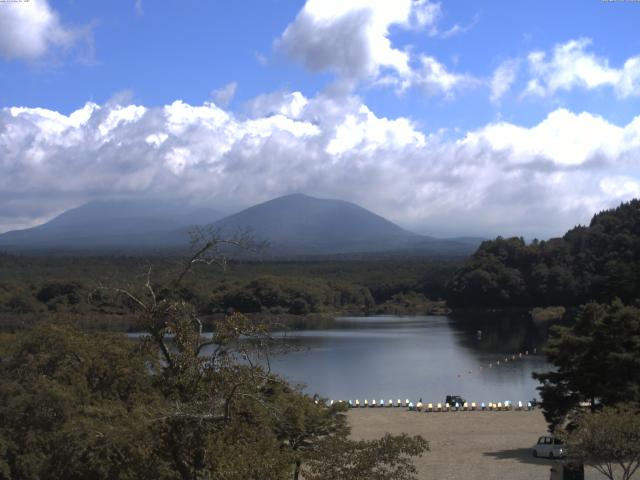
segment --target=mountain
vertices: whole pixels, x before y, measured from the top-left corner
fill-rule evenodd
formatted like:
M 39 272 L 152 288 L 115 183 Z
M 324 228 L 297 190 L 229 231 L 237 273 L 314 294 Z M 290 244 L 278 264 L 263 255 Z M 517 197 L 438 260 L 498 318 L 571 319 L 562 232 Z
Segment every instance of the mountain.
M 470 245 L 466 242 L 442 240 L 409 232 L 380 216 L 355 204 L 341 200 L 316 198 L 301 194 L 293 194 L 274 199 L 247 209 L 215 222 L 213 226 L 226 235 L 245 230 L 250 231 L 256 240 L 266 240 L 269 244 L 268 253 L 275 256 L 290 255 L 319 255 L 353 253 L 402 251 L 411 250 L 415 253 L 426 253 L 469 254 L 476 248 L 479 242 Z
M 471 254 L 480 243 L 480 239 L 439 239 L 410 232 L 378 215 L 355 204 L 340 200 L 314 198 L 300 193 L 277 198 L 254 206 L 222 219 L 220 214 L 212 209 L 196 208 L 169 201 L 95 201 L 67 211 L 43 225 L 23 230 L 8 232 L 0 236 L 0 249 L 11 251 L 40 250 L 92 251 L 96 250 L 141 251 L 160 249 L 179 249 L 188 246 L 190 228 L 196 225 L 207 225 L 219 230 L 225 236 L 248 230 L 257 241 L 267 241 L 269 245 L 263 255 L 267 257 L 291 257 L 325 255 L 379 254 L 396 255 L 462 256 Z
M 0 236 L 0 247 L 11 249 L 106 249 L 171 247 L 184 245 L 188 242 L 187 229 L 192 226 L 206 224 L 219 219 L 222 215 L 213 209 L 193 207 L 177 202 L 162 200 L 123 200 L 119 201 L 94 201 L 64 212 L 50 221 L 32 228 L 8 232 Z

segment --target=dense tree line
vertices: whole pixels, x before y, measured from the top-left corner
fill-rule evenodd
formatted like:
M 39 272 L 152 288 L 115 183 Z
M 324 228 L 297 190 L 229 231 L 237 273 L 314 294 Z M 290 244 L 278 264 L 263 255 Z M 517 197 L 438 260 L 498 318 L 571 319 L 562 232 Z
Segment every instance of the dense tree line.
M 446 283 L 458 264 L 448 261 L 396 259 L 389 260 L 335 261 L 229 262 L 226 271 L 199 271 L 190 276 L 181 286 L 179 294 L 203 315 L 223 314 L 233 311 L 252 314 L 288 315 L 393 312 L 425 313 L 432 305 L 430 301 L 443 297 Z M 161 283 L 178 267 L 177 258 L 101 257 L 25 257 L 0 254 L 0 321 L 5 329 L 52 315 L 62 315 L 81 319 L 84 326 L 94 322 L 99 329 L 111 325 L 126 326 L 125 316 L 131 314 L 133 305 L 123 300 L 105 302 L 94 291 L 98 285 L 134 285 L 152 268 L 154 281 Z
M 628 303 L 632 303 L 640 297 L 640 200 L 633 200 L 614 209 L 596 214 L 588 226 L 578 226 L 567 232 L 563 237 L 542 241 L 535 240 L 528 244 L 521 238 L 505 238 L 499 237 L 495 240 L 484 242 L 469 260 L 455 273 L 447 288 L 447 300 L 451 306 L 518 306 L 522 307 L 531 306 L 562 305 L 576 306 L 592 300 L 607 302 L 617 297 Z

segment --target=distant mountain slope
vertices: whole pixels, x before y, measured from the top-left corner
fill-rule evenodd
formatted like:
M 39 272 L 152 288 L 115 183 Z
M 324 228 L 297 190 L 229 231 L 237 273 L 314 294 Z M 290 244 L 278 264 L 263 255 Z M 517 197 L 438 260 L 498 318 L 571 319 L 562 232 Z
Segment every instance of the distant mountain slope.
M 254 206 L 216 222 L 214 226 L 229 234 L 239 230 L 249 229 L 257 240 L 267 240 L 270 244 L 270 251 L 277 253 L 325 254 L 329 253 L 383 250 L 406 247 L 418 241 L 421 237 L 406 231 L 386 219 L 352 203 L 340 200 L 320 199 L 301 194 L 293 194 L 274 199 Z
M 133 201 L 95 201 L 67 211 L 44 224 L 28 229 L 13 231 L 0 235 L 0 247 L 9 247 L 21 249 L 40 248 L 123 248 L 131 246 L 140 247 L 162 247 L 184 245 L 188 240 L 185 229 L 190 226 L 210 223 L 220 218 L 221 214 L 213 209 L 192 207 L 177 202 L 150 200 L 137 200 Z
M 216 222 L 214 226 L 227 234 L 246 229 L 250 230 L 257 240 L 267 240 L 270 244 L 269 253 L 276 255 L 299 255 L 365 252 L 379 252 L 412 249 L 428 249 L 441 242 L 445 242 L 444 249 L 451 247 L 458 252 L 460 247 L 466 249 L 468 254 L 476 245 L 468 247 L 462 242 L 453 244 L 445 240 L 439 240 L 409 232 L 380 216 L 355 204 L 340 200 L 316 198 L 301 194 L 293 194 L 274 199 L 247 209 Z
M 270 245 L 263 255 L 267 257 L 292 257 L 326 255 L 374 254 L 383 252 L 403 255 L 434 256 L 461 256 L 470 254 L 481 241 L 477 239 L 438 239 L 413 233 L 355 204 L 340 200 L 314 198 L 300 193 L 277 198 L 249 208 L 220 220 L 220 213 L 210 209 L 192 208 L 178 203 L 166 201 L 95 201 L 70 210 L 42 225 L 28 229 L 10 232 L 0 235 L 0 249 L 13 251 L 20 250 L 103 250 L 134 251 L 187 247 L 189 242 L 188 231 L 193 225 L 208 225 L 220 230 L 223 235 L 232 235 L 239 231 L 249 230 L 256 240 L 266 240 Z

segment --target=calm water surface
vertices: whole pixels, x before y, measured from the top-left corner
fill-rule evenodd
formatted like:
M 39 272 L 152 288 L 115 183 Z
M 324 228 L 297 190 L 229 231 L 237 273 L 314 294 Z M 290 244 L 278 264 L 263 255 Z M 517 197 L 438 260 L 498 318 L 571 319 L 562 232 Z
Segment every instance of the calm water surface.
M 308 393 L 335 399 L 390 399 L 407 398 L 415 400 L 422 397 L 424 401 L 443 402 L 446 394 L 460 395 L 470 401 L 484 402 L 529 400 L 537 396 L 536 383 L 531 377 L 532 371 L 544 371 L 550 369 L 541 353 L 549 325 L 537 325 L 527 319 L 519 318 L 493 318 L 489 315 L 482 318 L 476 316 L 467 318 L 452 318 L 441 316 L 400 317 L 396 316 L 338 318 L 332 329 L 322 330 L 290 331 L 282 334 L 297 351 L 271 357 L 272 370 L 293 382 L 306 384 Z M 509 355 L 509 361 L 505 364 L 504 357 Z M 483 331 L 480 338 L 477 333 L 479 329 Z M 516 355 L 515 362 L 510 356 Z

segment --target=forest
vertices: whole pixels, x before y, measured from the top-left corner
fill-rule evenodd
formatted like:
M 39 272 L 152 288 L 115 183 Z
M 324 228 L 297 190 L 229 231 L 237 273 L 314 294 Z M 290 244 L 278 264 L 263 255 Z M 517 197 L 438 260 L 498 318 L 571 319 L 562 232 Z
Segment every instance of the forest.
M 224 269 L 217 268 L 199 269 L 186 279 L 180 290 L 182 298 L 192 303 L 201 315 L 219 316 L 232 311 L 255 315 L 277 316 L 282 318 L 311 316 L 316 319 L 342 313 L 422 313 L 442 311 L 446 283 L 459 265 L 458 261 L 398 258 L 377 260 L 334 260 L 265 262 L 229 261 Z M 105 303 L 95 291 L 99 286 L 139 288 L 142 279 L 150 272 L 154 282 L 161 283 L 180 268 L 181 257 L 153 257 L 105 256 L 101 257 L 33 256 L 25 257 L 5 254 L 0 256 L 0 329 L 16 329 L 53 315 L 73 318 L 85 328 L 111 330 L 127 330 L 133 328 L 131 306 L 125 302 Z
M 613 209 L 595 214 L 588 226 L 578 226 L 568 231 L 563 237 L 542 241 L 534 240 L 528 244 L 521 238 L 498 238 L 492 241 L 483 242 L 479 248 L 454 275 L 448 283 L 446 297 L 450 307 L 523 307 L 556 305 L 577 306 L 592 300 L 606 302 L 618 298 L 628 304 L 638 300 L 640 288 L 640 200 L 633 200 Z

